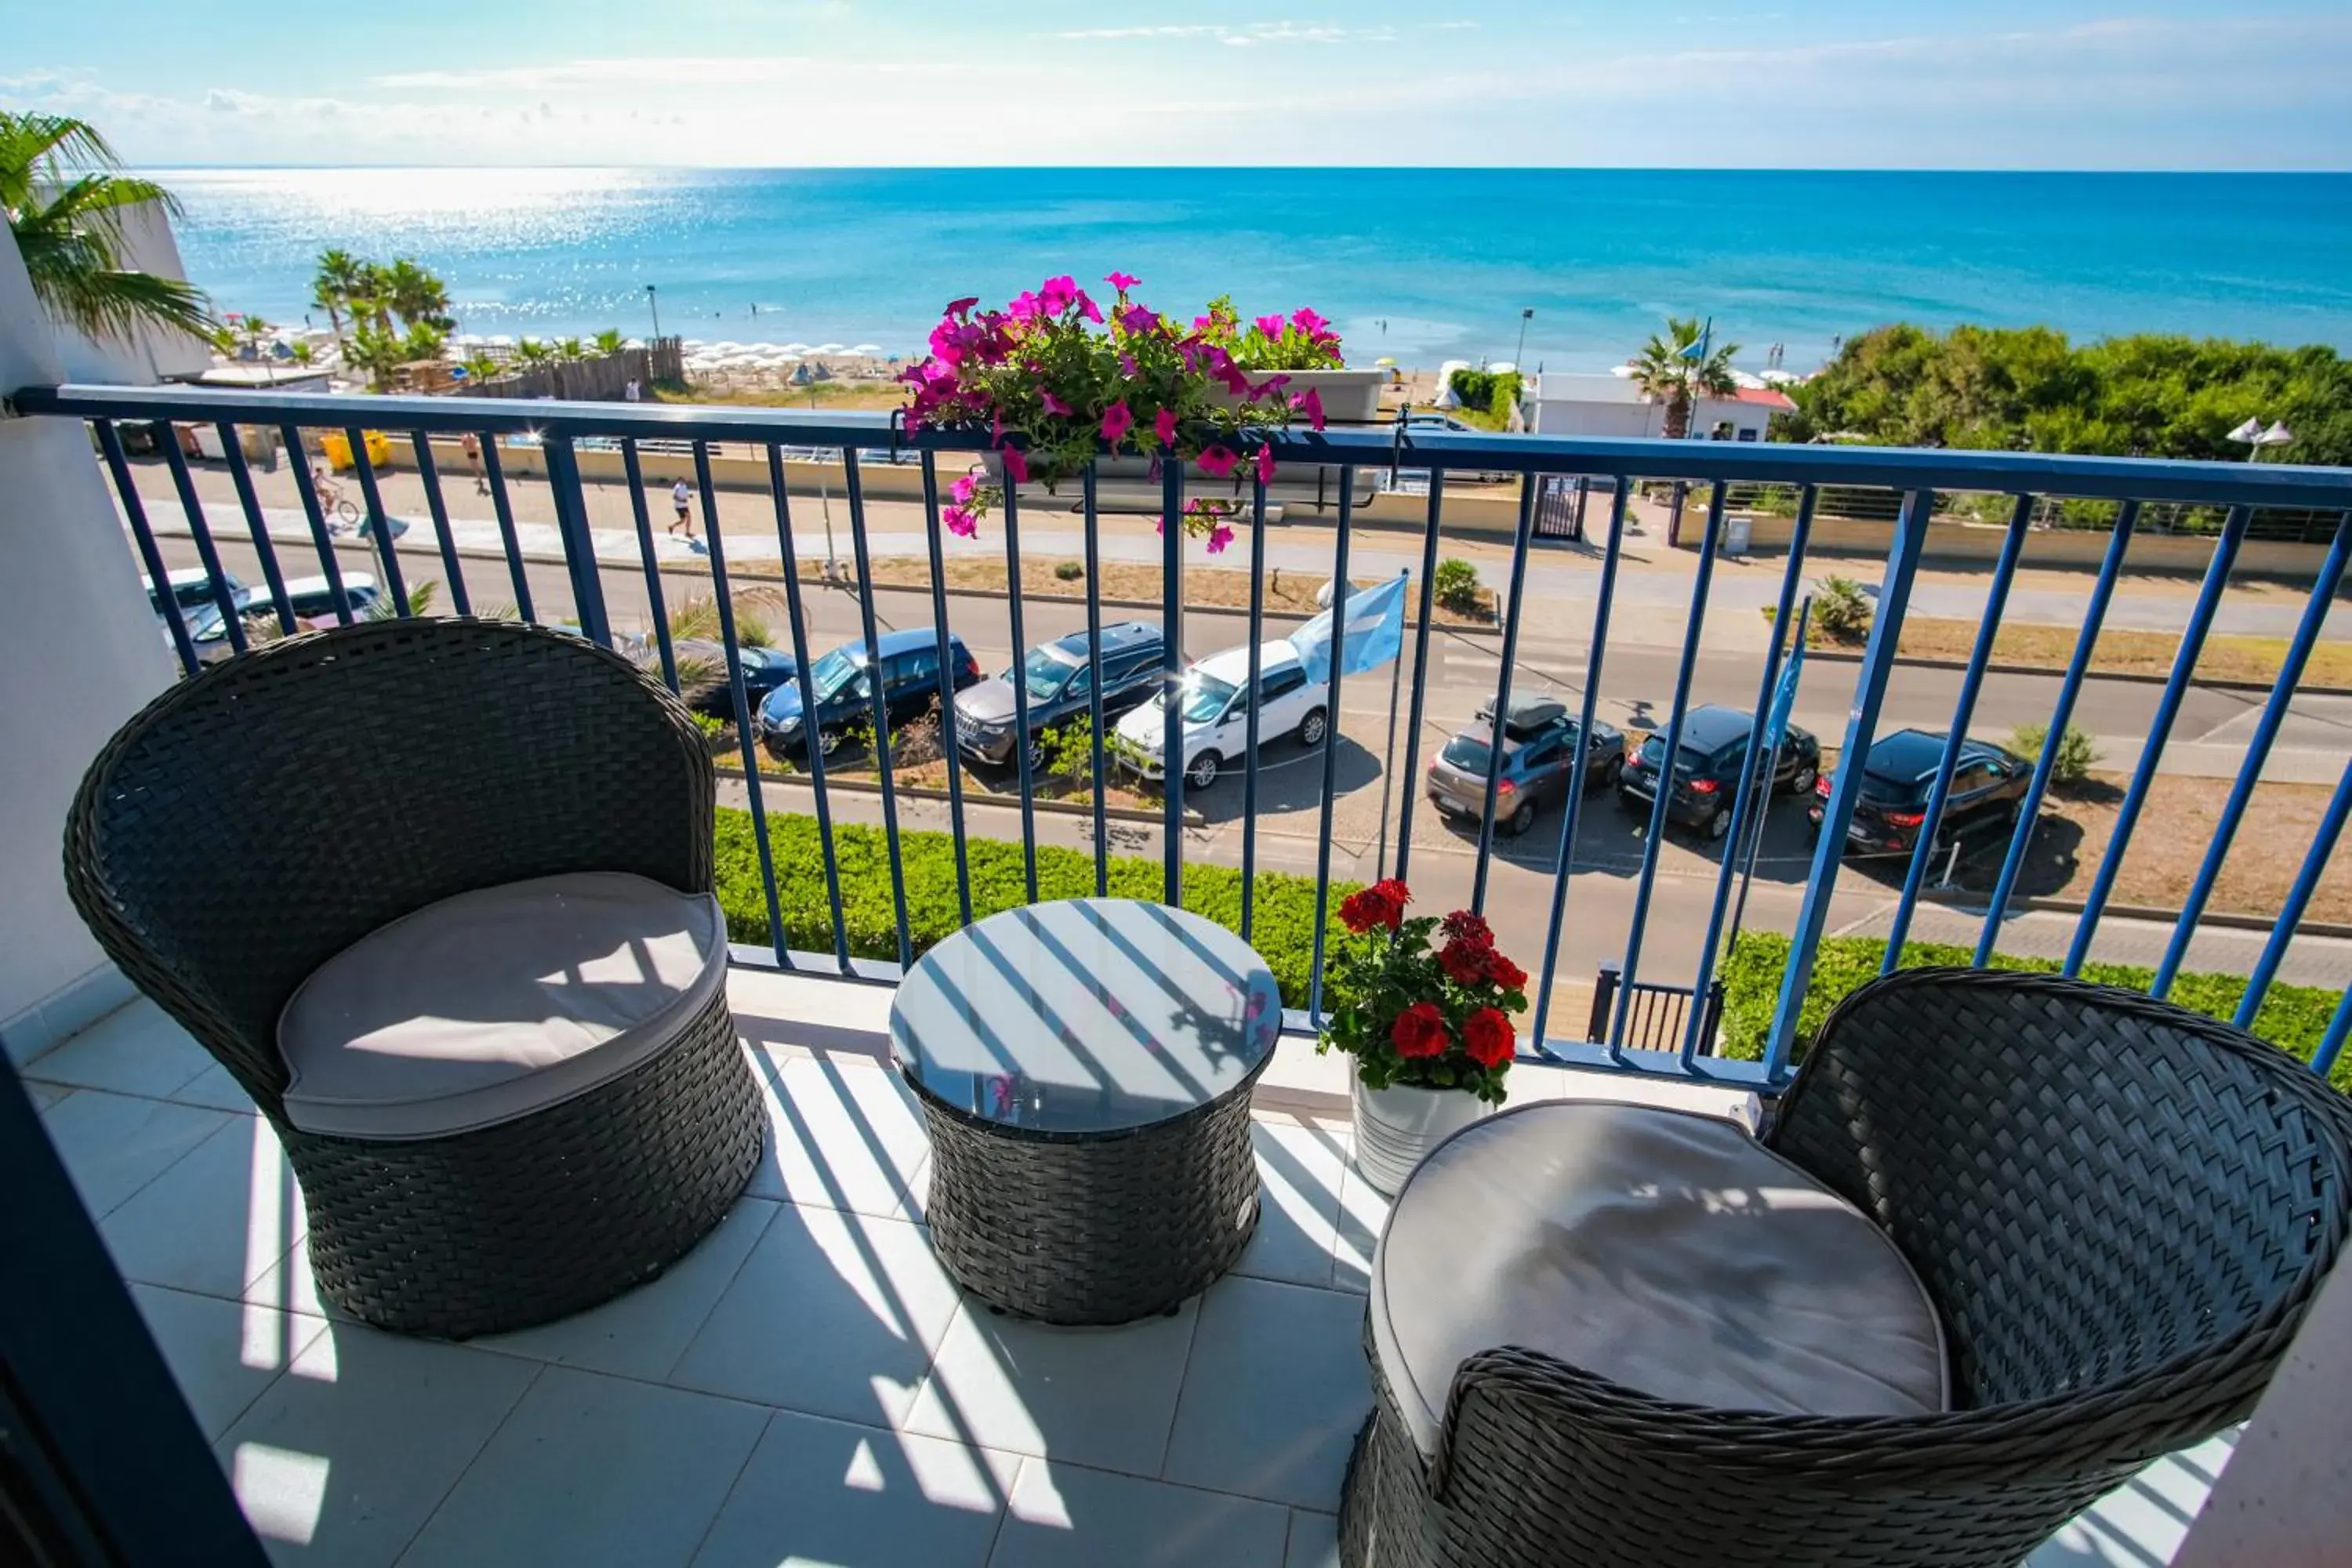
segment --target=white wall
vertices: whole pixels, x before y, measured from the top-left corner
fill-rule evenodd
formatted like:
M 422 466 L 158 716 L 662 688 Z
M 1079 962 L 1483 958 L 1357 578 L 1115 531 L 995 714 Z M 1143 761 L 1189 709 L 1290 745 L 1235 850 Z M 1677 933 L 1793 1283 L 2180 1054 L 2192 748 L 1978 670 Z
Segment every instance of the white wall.
M 82 425 L 71 419 L 0 417 L 0 667 L 9 673 L 0 683 L 0 1027 L 13 1057 L 26 1058 L 124 999 L 129 993 L 67 900 L 61 870 L 63 831 L 70 799 L 89 760 L 121 722 L 173 679 L 173 665 L 139 580 L 140 573 Z M 50 322 L 37 302 L 14 242 L 0 238 L 0 392 L 59 381 L 61 366 Z
M 1612 438 L 1662 437 L 1664 405 L 1655 403 L 1552 398 L 1534 401 L 1531 430 L 1540 435 Z M 1703 398 L 1698 404 L 1693 420 L 1693 434 L 1703 438 L 1721 421 L 1729 420 L 1737 429 L 1753 430 L 1755 440 L 1763 440 L 1773 410 L 1755 405 Z
M 137 328 L 127 340 L 90 339 L 60 323 L 56 330 L 58 356 L 66 381 L 125 384 L 152 384 L 167 377 L 194 375 L 211 364 L 210 347 L 190 335 L 150 327 Z M 166 213 L 154 203 L 126 210 L 123 216 L 122 262 L 127 268 L 174 279 L 184 279 L 185 272 Z

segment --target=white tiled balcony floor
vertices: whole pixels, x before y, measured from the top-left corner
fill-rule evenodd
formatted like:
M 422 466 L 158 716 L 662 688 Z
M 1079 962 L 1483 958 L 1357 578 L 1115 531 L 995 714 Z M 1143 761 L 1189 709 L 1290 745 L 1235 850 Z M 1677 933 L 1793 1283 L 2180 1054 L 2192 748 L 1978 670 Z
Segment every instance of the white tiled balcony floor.
M 659 1280 L 572 1320 L 461 1344 L 385 1335 L 325 1311 L 310 1286 L 300 1199 L 266 1122 L 212 1059 L 144 1001 L 119 1012 L 24 1069 L 37 1105 L 251 1521 L 281 1563 L 742 1568 L 835 1563 L 844 1567 L 1316 1568 L 1337 1562 L 1334 1513 L 1349 1443 L 1370 1405 L 1360 1342 L 1367 1266 L 1386 1207 L 1350 1171 L 1349 1129 L 1326 1062 L 1270 1073 L 1255 1130 L 1265 1188 L 1260 1229 L 1237 1270 L 1171 1317 L 1114 1330 L 1055 1331 L 996 1316 L 962 1296 L 940 1268 L 923 1223 L 928 1150 L 918 1114 L 872 1053 L 885 994 L 835 986 L 814 1014 L 803 982 L 738 971 L 730 990 L 769 1109 L 772 1135 L 748 1194 L 718 1229 Z M 2034 1568 L 2166 1563 L 2228 1452 L 2217 1443 L 2158 1467 L 2037 1552 Z M 1519 1096 L 1565 1089 L 1529 1075 Z

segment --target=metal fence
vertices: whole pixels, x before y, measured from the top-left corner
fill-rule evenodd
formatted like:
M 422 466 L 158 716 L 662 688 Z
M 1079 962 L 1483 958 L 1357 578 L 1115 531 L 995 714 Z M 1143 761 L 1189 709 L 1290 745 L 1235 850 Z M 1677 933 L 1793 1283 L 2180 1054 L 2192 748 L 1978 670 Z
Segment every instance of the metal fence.
M 1819 499 L 1831 489 L 1896 497 L 1879 599 L 1840 754 L 1864 756 L 1875 734 L 1900 633 L 1938 498 L 1958 494 L 2012 497 L 2002 550 L 1894 919 L 1887 966 L 1900 956 L 2009 591 L 2037 508 L 2053 498 L 2113 504 L 2116 521 L 2049 723 L 2059 733 L 2073 713 L 2137 521 L 2147 507 L 2218 509 L 2225 521 L 2065 966 L 2082 966 L 2240 547 L 2271 514 L 2326 512 L 2333 540 L 2154 982 L 2158 995 L 2172 985 L 2352 553 L 2352 470 L 1952 451 L 1331 429 L 1277 436 L 1276 460 L 1328 471 L 1334 512 L 1333 580 L 1346 583 L 1360 480 L 1408 470 L 1427 475 L 1404 780 L 1416 780 L 1446 476 L 1502 471 L 1519 477 L 1517 523 L 1499 598 L 1502 626 L 1491 744 L 1500 749 L 1540 496 L 1554 509 L 1589 500 L 1601 546 L 1580 723 L 1591 734 L 1608 648 L 1628 492 L 1641 479 L 1687 482 L 1705 522 L 1674 692 L 1660 735 L 1671 758 L 1682 737 L 1729 490 L 1768 485 L 1797 498 L 1774 625 L 1790 625 Z M 237 441 L 239 426 L 274 426 L 298 453 L 305 428 L 345 433 L 390 598 L 405 614 L 408 594 L 362 430 L 398 432 L 412 446 L 457 611 L 469 606 L 429 436 L 477 435 L 520 614 L 535 616 L 497 438 L 530 435 L 542 445 L 579 632 L 607 646 L 614 640 L 574 453 L 584 443 L 619 446 L 663 669 L 676 677 L 637 455 L 642 444 L 683 442 L 693 451 L 731 701 L 747 777 L 761 776 L 709 466 L 714 443 L 748 444 L 765 452 L 791 634 L 804 647 L 805 622 L 783 451 L 824 450 L 838 463 L 867 643 L 876 634 L 860 452 L 919 463 L 929 521 L 929 568 L 940 668 L 950 665 L 950 620 L 939 531 L 940 457 L 961 466 L 987 445 L 982 435 L 929 431 L 907 438 L 880 416 L 648 405 L 264 395 L 192 389 L 61 386 L 15 392 L 18 413 L 88 420 L 149 575 L 163 584 L 165 565 L 123 449 L 123 425 L 188 420 L 215 426 L 279 625 L 295 626 L 283 574 Z M 1762 1061 L 1708 1056 L 1712 1007 L 1685 1009 L 1678 1043 L 1629 1041 L 1629 999 L 1642 994 L 1643 942 L 1672 791 L 1660 788 L 1647 829 L 1615 1005 L 1605 1024 L 1552 1033 L 1553 978 L 1567 916 L 1588 749 L 1579 747 L 1559 827 L 1543 959 L 1524 1053 L 1546 1059 L 1771 1085 L 1792 1072 L 1799 1022 L 1860 786 L 1861 769 L 1839 768 L 1830 790 Z M 887 717 L 872 681 L 883 827 L 897 922 L 895 964 L 852 957 L 821 752 L 807 759 L 832 916 L 831 952 L 788 950 L 759 788 L 749 791 L 776 965 L 889 981 L 913 958 Z M 1090 471 L 1080 485 L 1093 665 L 1093 834 L 1098 891 L 1108 877 L 1097 486 Z M 1295 1028 L 1317 1022 L 1331 863 L 1337 721 L 1320 739 L 1321 809 L 1313 942 L 1315 992 Z M 1160 893 L 1179 900 L 1185 872 L 1182 725 L 1166 725 Z M 1185 473 L 1171 463 L 1160 480 L 1162 624 L 1177 626 L 1183 601 Z M 2052 775 L 2055 746 L 2035 766 L 1975 954 L 1988 961 Z M 2252 1019 L 2336 837 L 2322 828 L 2238 1013 Z M 220 557 L 185 457 L 168 438 L 159 444 L 200 559 L 220 584 Z M 1244 770 L 1239 928 L 1246 939 L 1255 913 L 1259 769 Z M 299 463 L 294 477 L 320 569 L 340 605 L 345 592 L 320 500 Z M 1736 858 L 1724 858 L 1691 994 L 1712 994 Z M 943 747 L 961 912 L 972 916 L 960 762 L 952 742 Z M 1000 512 L 1016 651 L 1021 642 L 1020 496 L 1011 492 Z M 1484 910 L 1495 843 L 1496 771 L 1490 769 L 1476 841 L 1473 904 Z M 1017 747 L 1026 892 L 1037 889 L 1033 780 L 1025 747 Z M 1264 573 L 1251 574 L 1248 689 L 1257 689 L 1265 611 Z M 1392 851 L 1396 875 L 1411 874 L 1416 790 L 1406 788 Z M 1244 499 L 1253 561 L 1263 560 L 1269 520 L 1263 484 Z M 1744 844 L 1759 803 L 1751 768 L 1738 788 L 1728 841 Z M 159 605 L 183 663 L 198 665 L 186 620 L 166 594 Z M 1756 711 L 1769 708 L 1785 653 L 1777 639 L 1758 677 Z M 2318 1066 L 2331 1065 L 2352 1022 L 2350 992 L 2321 1045 Z M 1183 678 L 1178 637 L 1163 638 L 1160 677 L 1171 700 Z M 217 605 L 231 647 L 245 646 L 237 609 L 222 588 Z M 1025 681 L 1015 680 L 1017 734 L 1029 732 Z M 804 658 L 797 676 L 805 711 L 818 710 Z M 1246 751 L 1257 754 L 1257 703 L 1251 704 Z M 1328 706 L 1338 715 L 1343 676 L 1334 671 Z

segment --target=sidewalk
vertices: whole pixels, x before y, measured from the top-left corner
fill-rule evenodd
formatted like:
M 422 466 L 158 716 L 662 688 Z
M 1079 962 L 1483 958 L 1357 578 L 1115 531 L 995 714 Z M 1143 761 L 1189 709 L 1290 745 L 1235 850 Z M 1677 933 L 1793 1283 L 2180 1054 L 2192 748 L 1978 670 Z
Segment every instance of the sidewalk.
M 1615 594 L 1612 638 L 1680 646 L 1698 560 L 1691 552 L 1667 550 L 1645 531 L 1630 532 Z M 1783 563 L 1774 559 L 1718 561 L 1710 584 L 1702 647 L 1721 650 L 1762 649 L 1769 641 L 1762 612 L 1778 602 Z M 1560 629 L 1589 624 L 1601 574 L 1597 550 L 1545 543 L 1529 556 L 1524 592 L 1530 605 L 1581 607 L 1561 618 Z M 2045 572 L 2024 574 L 2010 596 L 2005 621 L 2073 627 L 2082 623 L 2091 579 Z M 2185 626 L 2194 596 L 2194 584 L 2157 579 L 2130 581 L 2115 595 L 2106 623 L 2113 627 L 2178 632 Z M 773 517 L 764 499 L 729 495 L 719 503 L 729 564 L 757 573 L 773 573 L 781 559 Z M 2305 595 L 2268 584 L 2234 588 L 2215 616 L 2215 632 L 2274 637 L 2292 634 Z M 595 554 L 603 564 L 637 568 L 643 563 L 625 491 L 610 485 L 584 489 Z M 1911 597 L 1913 616 L 1980 620 L 1989 585 L 1986 573 L 1921 572 Z M 1265 567 L 1325 579 L 1332 568 L 1336 528 L 1315 521 L 1270 528 Z M 930 545 L 919 506 L 877 500 L 867 505 L 867 550 L 873 559 L 925 557 Z M 1365 527 L 1350 533 L 1349 573 L 1358 580 L 1420 570 L 1421 550 L 1394 529 Z M 445 481 L 453 539 L 460 553 L 504 556 L 499 527 L 483 497 L 465 495 L 460 479 Z M 1152 519 L 1111 513 L 1104 518 L 1097 548 L 1105 562 L 1153 565 L 1161 559 L 1161 542 Z M 513 486 L 518 541 L 526 557 L 561 559 L 561 543 L 543 486 Z M 1024 561 L 1084 555 L 1085 533 L 1066 515 L 1031 509 L 1021 527 Z M 257 474 L 271 541 L 309 546 L 308 520 L 293 503 L 290 476 Z M 401 551 L 433 551 L 438 542 L 414 475 L 386 475 L 385 500 L 394 517 L 411 524 Z M 796 556 L 811 565 L 824 559 L 832 501 L 793 498 Z M 207 526 L 226 538 L 242 537 L 246 522 L 223 474 L 197 475 Z M 1509 552 L 1486 541 L 1446 543 L 1444 553 L 1469 561 L 1498 595 L 1508 590 Z M 941 547 L 950 560 L 1003 557 L 1003 519 L 987 519 L 977 540 L 943 535 Z M 656 559 L 662 565 L 692 567 L 708 561 L 704 549 L 666 535 L 667 505 L 656 505 L 653 531 Z M 188 531 L 177 500 L 141 486 L 152 523 L 163 534 Z M 1252 563 L 1245 530 L 1226 552 L 1213 558 L 1188 543 L 1187 564 L 1244 571 Z M 829 530 L 835 553 L 847 561 L 853 550 L 845 505 Z M 2339 599 L 2328 623 L 2331 635 L 2352 637 L 2352 615 Z

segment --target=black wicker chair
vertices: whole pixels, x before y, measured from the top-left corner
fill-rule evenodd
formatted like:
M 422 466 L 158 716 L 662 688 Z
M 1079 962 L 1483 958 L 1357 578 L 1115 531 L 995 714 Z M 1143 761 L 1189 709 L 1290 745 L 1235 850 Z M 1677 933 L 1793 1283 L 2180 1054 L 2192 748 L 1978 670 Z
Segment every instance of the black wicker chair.
M 2343 1100 L 2301 1064 L 2239 1030 L 2134 993 L 2037 974 L 1930 968 L 1904 972 L 1861 988 L 1831 1016 L 1765 1140 L 1876 1220 L 1906 1256 L 1940 1312 L 1951 1361 L 1952 1410 L 1912 1417 L 1843 1421 L 1669 1405 L 1535 1352 L 1502 1347 L 1466 1360 L 1454 1381 L 1436 1451 L 1423 1458 L 1374 1362 L 1377 1408 L 1358 1444 L 1342 1500 L 1342 1560 L 1352 1566 L 1505 1565 L 2015 1564 L 2079 1511 L 2153 1459 L 2219 1432 L 2249 1415 L 2345 1244 L 2352 1176 L 2352 1122 Z
M 720 987 L 662 1049 L 593 1089 L 517 1119 L 448 1136 L 379 1142 L 305 1131 L 289 1122 L 277 1027 L 289 995 L 321 963 L 396 919 L 460 892 L 568 872 L 629 872 L 688 894 L 711 890 L 714 775 L 704 742 L 682 705 L 624 658 L 576 637 L 509 622 L 418 617 L 308 634 L 261 647 L 179 684 L 132 719 L 96 758 L 71 808 L 65 870 L 73 900 L 111 958 L 234 1075 L 278 1131 L 308 1202 L 310 1255 L 322 1296 L 362 1320 L 389 1329 L 464 1338 L 580 1311 L 658 1273 L 717 1224 L 747 1184 L 763 1137 L 757 1093 Z

